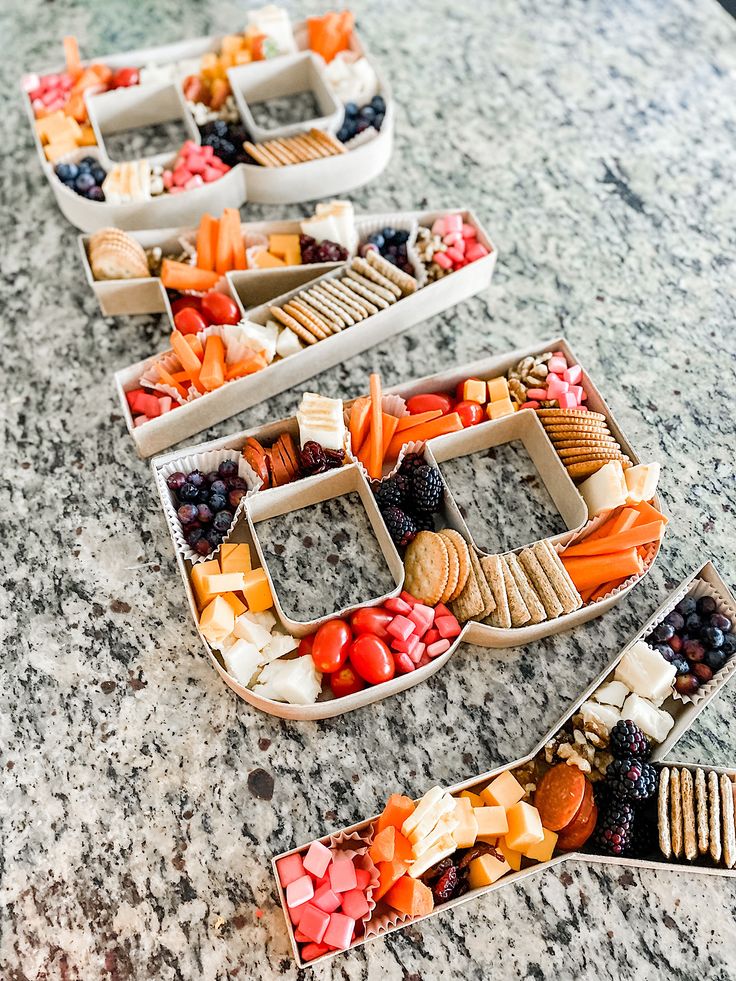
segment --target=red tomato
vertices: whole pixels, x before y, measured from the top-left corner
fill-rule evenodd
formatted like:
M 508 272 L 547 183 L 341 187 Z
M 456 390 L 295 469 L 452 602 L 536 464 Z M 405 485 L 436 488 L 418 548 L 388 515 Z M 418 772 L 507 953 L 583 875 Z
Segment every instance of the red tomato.
M 392 620 L 394 615 L 381 607 L 366 607 L 356 611 L 351 615 L 350 622 L 354 634 L 373 634 L 382 639 L 387 636 L 386 628 Z
M 171 309 L 173 314 L 175 315 L 181 310 L 187 308 L 192 308 L 199 311 L 201 307 L 201 298 L 197 296 L 192 296 L 184 295 L 175 300 L 171 304 Z
M 312 654 L 314 640 L 315 634 L 314 634 L 303 637 L 300 641 L 298 649 L 298 654 L 301 656 L 309 654 Z
M 339 670 L 330 676 L 330 686 L 333 693 L 336 698 L 352 694 L 365 688 L 365 683 L 361 677 L 353 670 L 349 663 L 345 663 Z
M 126 87 L 139 84 L 139 70 L 133 66 L 116 70 L 113 74 L 111 81 L 111 88 Z
M 395 672 L 395 664 L 389 648 L 381 639 L 371 634 L 360 634 L 350 646 L 349 655 L 351 664 L 358 675 L 371 685 L 379 684 L 392 678 Z
M 216 291 L 212 291 L 204 295 L 201 301 L 201 312 L 209 324 L 237 324 L 241 319 L 241 313 L 235 301 L 230 297 Z
M 443 415 L 448 413 L 452 410 L 453 400 L 451 395 L 440 393 L 414 395 L 407 402 L 407 409 L 412 415 L 434 410 L 440 409 Z
M 473 426 L 483 421 L 485 416 L 483 407 L 478 402 L 468 401 L 461 401 L 455 407 L 454 411 L 459 414 L 464 427 L 468 427 Z
M 317 670 L 324 673 L 332 673 L 338 671 L 344 664 L 348 655 L 348 650 L 352 641 L 352 633 L 347 622 L 343 620 L 337 619 L 328 622 L 319 627 L 314 637 L 312 655 Z
M 175 327 L 183 334 L 195 334 L 204 329 L 208 326 L 207 322 L 199 311 L 189 306 L 183 308 L 176 313 L 174 319 Z

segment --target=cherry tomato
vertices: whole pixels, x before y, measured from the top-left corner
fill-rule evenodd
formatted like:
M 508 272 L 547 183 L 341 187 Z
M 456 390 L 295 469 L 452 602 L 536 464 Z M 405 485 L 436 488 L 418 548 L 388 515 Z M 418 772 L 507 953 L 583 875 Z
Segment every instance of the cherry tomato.
M 314 640 L 315 634 L 314 634 L 303 637 L 300 641 L 298 649 L 298 654 L 301 656 L 309 654 L 312 654 Z
M 184 308 L 191 308 L 197 310 L 201 310 L 201 298 L 197 296 L 184 295 L 171 302 L 171 310 L 174 315 Z
M 395 672 L 394 660 L 388 647 L 381 639 L 371 634 L 361 634 L 355 639 L 349 650 L 350 661 L 357 674 L 371 685 L 379 684 L 392 678 Z
M 344 664 L 348 655 L 348 650 L 352 641 L 352 634 L 349 624 L 344 620 L 337 619 L 328 622 L 319 627 L 314 637 L 312 655 L 317 670 L 324 673 L 332 673 L 338 671 Z
M 361 677 L 355 672 L 349 663 L 345 663 L 338 671 L 330 675 L 330 686 L 333 693 L 336 698 L 352 694 L 365 688 L 365 683 Z
M 184 307 L 175 314 L 174 321 L 175 327 L 183 334 L 195 334 L 204 329 L 208 326 L 207 322 L 203 317 L 201 313 L 192 307 Z
M 468 427 L 473 426 L 483 421 L 485 416 L 483 407 L 478 402 L 468 401 L 461 401 L 455 407 L 454 411 L 459 414 L 464 427 Z
M 140 77 L 138 68 L 134 67 L 128 67 L 115 70 L 111 80 L 111 88 L 126 87 L 139 84 Z
M 201 312 L 209 324 L 237 324 L 241 319 L 241 313 L 235 301 L 230 297 L 216 291 L 212 291 L 203 296 L 201 302 Z
M 443 415 L 451 411 L 453 404 L 453 400 L 450 395 L 441 393 L 430 393 L 413 396 L 407 402 L 407 409 L 412 415 L 434 410 L 440 409 Z
M 354 635 L 365 634 L 373 634 L 381 639 L 387 636 L 386 628 L 392 620 L 394 615 L 381 607 L 366 607 L 356 611 L 351 615 L 350 622 Z

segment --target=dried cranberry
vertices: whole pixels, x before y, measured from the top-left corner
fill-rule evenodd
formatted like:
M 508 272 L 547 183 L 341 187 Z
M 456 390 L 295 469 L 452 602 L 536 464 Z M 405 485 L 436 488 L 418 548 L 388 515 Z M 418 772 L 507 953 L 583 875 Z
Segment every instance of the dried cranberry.
M 327 462 L 325 452 L 322 446 L 315 441 L 307 441 L 300 451 L 300 466 L 302 471 L 307 475 L 324 472 L 327 468 Z
M 499 856 L 495 848 L 491 845 L 485 842 L 479 842 L 467 850 L 460 860 L 458 864 L 459 869 L 463 869 L 467 866 L 476 858 L 484 854 L 493 853 L 497 858 Z
M 422 880 L 427 884 L 431 883 L 439 878 L 444 873 L 454 865 L 452 858 L 448 856 L 431 868 L 422 876 Z
M 327 449 L 323 450 L 328 468 L 338 468 L 342 466 L 345 458 L 345 454 L 344 450 L 336 450 Z
M 452 898 L 458 885 L 458 880 L 457 867 L 452 864 L 439 878 L 432 889 L 436 902 L 445 902 Z

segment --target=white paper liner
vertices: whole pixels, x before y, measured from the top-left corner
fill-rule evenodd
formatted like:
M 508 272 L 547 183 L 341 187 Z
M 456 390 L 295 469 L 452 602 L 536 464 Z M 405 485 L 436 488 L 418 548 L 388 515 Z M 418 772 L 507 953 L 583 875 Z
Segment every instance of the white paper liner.
M 409 415 L 405 400 L 397 395 L 382 395 L 382 412 L 401 418 Z M 347 453 L 351 460 L 359 469 L 364 478 L 371 484 L 371 479 L 365 467 L 352 451 L 352 446 L 350 437 L 349 422 L 351 407 L 344 410 L 344 419 L 346 431 L 346 447 Z M 400 451 L 397 462 L 388 473 L 383 473 L 381 479 L 385 479 L 397 471 L 403 456 L 403 451 Z
M 401 213 L 394 213 L 375 219 L 356 219 L 356 228 L 360 243 L 364 242 L 370 235 L 380 231 L 385 227 L 392 227 L 398 230 L 405 230 L 409 232 L 409 238 L 407 242 L 407 256 L 413 267 L 418 289 L 424 288 L 427 281 L 427 272 L 417 253 L 415 246 L 418 228 L 418 222 Z
M 207 451 L 182 457 L 168 463 L 156 472 L 156 476 L 164 503 L 165 514 L 177 549 L 183 556 L 193 564 L 210 560 L 219 552 L 220 546 L 207 555 L 202 556 L 189 546 L 184 537 L 184 532 L 178 517 L 174 496 L 165 482 L 171 474 L 179 471 L 188 473 L 195 469 L 206 473 L 217 469 L 220 463 L 226 460 L 235 460 L 238 464 L 238 475 L 247 482 L 248 487 L 233 515 L 233 519 L 221 543 L 226 543 L 240 515 L 244 509 L 246 500 L 259 490 L 261 482 L 238 449 L 220 449 Z
M 691 596 L 697 600 L 704 596 L 710 596 L 716 601 L 718 610 L 729 618 L 732 624 L 732 630 L 736 628 L 736 611 L 726 597 L 722 595 L 709 583 L 701 579 L 695 579 L 686 591 L 674 597 L 658 621 L 660 624 L 665 618 L 685 596 Z M 697 705 L 711 694 L 725 682 L 736 670 L 736 655 L 733 655 L 719 671 L 715 673 L 710 681 L 702 685 L 693 696 L 680 694 L 673 686 L 671 693 L 673 700 L 688 704 Z M 653 623 L 652 630 L 658 625 Z
M 189 399 L 184 399 L 176 389 L 169 385 L 161 382 L 156 369 L 159 365 L 170 374 L 174 374 L 182 370 L 182 366 L 177 355 L 172 350 L 161 357 L 140 376 L 139 384 L 145 387 L 153 389 L 171 397 L 178 404 L 183 404 Z
M 343 144 L 348 151 L 356 149 L 374 140 L 380 133 L 374 126 L 370 126 Z
M 372 898 L 372 894 L 379 884 L 379 871 L 367 852 L 373 837 L 372 827 L 369 832 L 361 835 L 357 832 L 338 832 L 329 836 L 327 847 L 336 849 L 344 856 L 353 859 L 356 866 L 369 872 L 371 877 L 366 893 L 366 897 L 369 908 L 359 922 L 363 924 L 364 934 L 367 930 L 367 926 L 377 902 Z

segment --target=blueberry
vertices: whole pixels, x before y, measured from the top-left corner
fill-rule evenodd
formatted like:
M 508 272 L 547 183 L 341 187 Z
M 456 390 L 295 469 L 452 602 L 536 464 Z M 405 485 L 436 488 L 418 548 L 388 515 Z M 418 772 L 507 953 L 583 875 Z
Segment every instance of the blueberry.
M 190 547 L 195 548 L 198 542 L 203 538 L 204 532 L 201 527 L 194 527 L 186 532 L 185 539 Z
M 727 658 L 722 649 L 719 650 L 711 649 L 706 651 L 704 659 L 702 663 L 708 666 L 714 673 L 720 670 L 726 662 Z
M 671 662 L 675 668 L 678 676 L 684 675 L 689 673 L 690 667 L 688 661 L 683 658 L 678 658 Z
M 211 550 L 218 547 L 222 541 L 223 537 L 223 533 L 211 526 L 205 533 L 205 536 L 210 545 Z
M 384 120 L 384 114 L 377 114 L 373 121 L 373 125 L 376 130 L 380 130 Z
M 199 488 L 188 482 L 187 482 L 182 485 L 178 491 L 178 496 L 181 501 L 185 503 L 189 502 L 192 503 L 196 502 L 199 496 Z
M 209 507 L 213 513 L 217 513 L 227 507 L 227 501 L 224 493 L 222 494 L 211 494 L 209 500 Z
M 710 626 L 702 628 L 701 635 L 703 642 L 713 648 L 719 649 L 722 645 L 724 640 L 724 634 L 718 627 Z
M 236 476 L 238 472 L 238 465 L 237 461 L 230 459 L 226 459 L 219 464 L 218 471 L 219 475 L 224 478 Z
M 345 116 L 348 118 L 353 118 L 358 116 L 359 110 L 358 106 L 354 102 L 350 102 L 345 104 Z
M 728 617 L 720 613 L 714 613 L 710 616 L 709 623 L 710 627 L 715 627 L 719 629 L 725 634 L 731 633 L 732 625 Z
M 77 169 L 79 174 L 84 173 L 91 173 L 91 164 L 85 161 L 91 158 L 85 158 L 85 160 L 79 161 L 77 165 Z M 95 160 L 94 163 L 98 163 Z
M 209 506 L 205 503 L 201 503 L 196 508 L 198 520 L 203 524 L 209 524 L 213 519 L 214 515 Z
M 205 475 L 205 479 L 207 483 L 211 485 L 211 484 L 220 479 L 220 474 L 216 471 L 210 471 Z
M 696 611 L 696 601 L 693 597 L 687 596 L 676 605 L 676 610 L 685 617 Z
M 716 611 L 716 601 L 711 597 L 706 595 L 697 600 L 696 608 L 698 613 L 702 616 L 708 616 Z
M 196 469 L 187 475 L 187 482 L 198 488 L 205 486 L 205 475 Z
M 83 158 L 79 163 L 90 167 L 95 165 L 99 163 L 96 158 L 92 156 L 88 155 Z
M 376 113 L 374 109 L 369 105 L 360 109 L 359 116 L 362 119 L 372 124 L 375 119 Z
M 221 496 L 225 496 L 227 492 L 227 485 L 222 479 L 218 479 L 211 484 L 209 490 L 212 495 Z
M 182 504 L 178 509 L 177 514 L 182 525 L 189 525 L 198 519 L 198 508 L 193 504 Z
M 74 163 L 61 163 L 56 168 L 56 174 L 64 182 L 72 181 L 79 175 L 79 169 Z
M 356 129 L 356 133 L 361 133 L 368 129 L 371 125 L 369 121 L 363 118 L 358 120 Z
M 728 659 L 736 653 L 736 634 L 730 633 L 724 637 L 724 641 L 720 649 Z
M 666 642 L 675 635 L 675 627 L 670 623 L 662 622 L 655 627 L 651 635 L 655 641 L 662 642 Z
M 186 475 L 182 472 L 175 472 L 170 474 L 166 481 L 168 488 L 172 491 L 178 491 L 186 482 Z
M 370 105 L 376 113 L 380 113 L 381 114 L 385 113 L 386 108 L 386 104 L 384 98 L 379 95 L 375 95 L 371 100 Z
M 395 241 L 396 234 L 396 230 L 391 227 L 387 227 L 383 229 L 381 233 L 386 241 L 391 243 L 395 245 L 399 244 Z
M 103 191 L 101 187 L 95 185 L 87 191 L 85 196 L 90 200 L 97 201 L 101 202 L 105 200 L 105 196 Z
M 657 650 L 666 661 L 671 662 L 676 658 L 676 652 L 666 643 L 657 643 L 653 645 L 653 649 Z
M 385 244 L 385 240 L 383 235 L 381 232 L 377 232 L 368 237 L 368 243 L 376 246 L 380 250 L 384 249 Z
M 698 662 L 703 660 L 705 653 L 705 646 L 698 640 L 689 639 L 683 643 L 682 654 L 691 662 Z
M 227 478 L 226 483 L 228 490 L 241 490 L 246 491 L 248 488 L 247 482 L 239 476 Z
M 228 496 L 228 503 L 231 508 L 236 509 L 246 492 L 245 490 L 239 489 L 234 489 L 229 491 Z
M 672 625 L 675 631 L 683 630 L 685 624 L 685 620 L 682 614 L 676 610 L 672 610 L 665 618 L 665 622 Z
M 91 169 L 91 174 L 95 181 L 98 185 L 102 185 L 106 177 L 106 172 L 102 167 L 98 166 Z
M 81 194 L 85 194 L 92 188 L 96 186 L 96 183 L 90 172 L 81 172 L 74 181 L 74 188 Z
M 228 510 L 221 510 L 215 515 L 212 526 L 215 530 L 223 533 L 228 531 L 234 515 Z
M 702 626 L 702 621 L 699 613 L 695 612 L 689 614 L 686 619 L 686 628 L 689 633 L 694 634 L 699 632 Z
M 401 246 L 405 246 L 408 241 L 410 233 L 406 230 L 398 230 L 394 232 L 394 241 L 397 245 Z
M 338 131 L 336 135 L 338 141 L 344 143 L 348 141 L 351 137 L 351 132 L 347 127 L 343 125 Z

